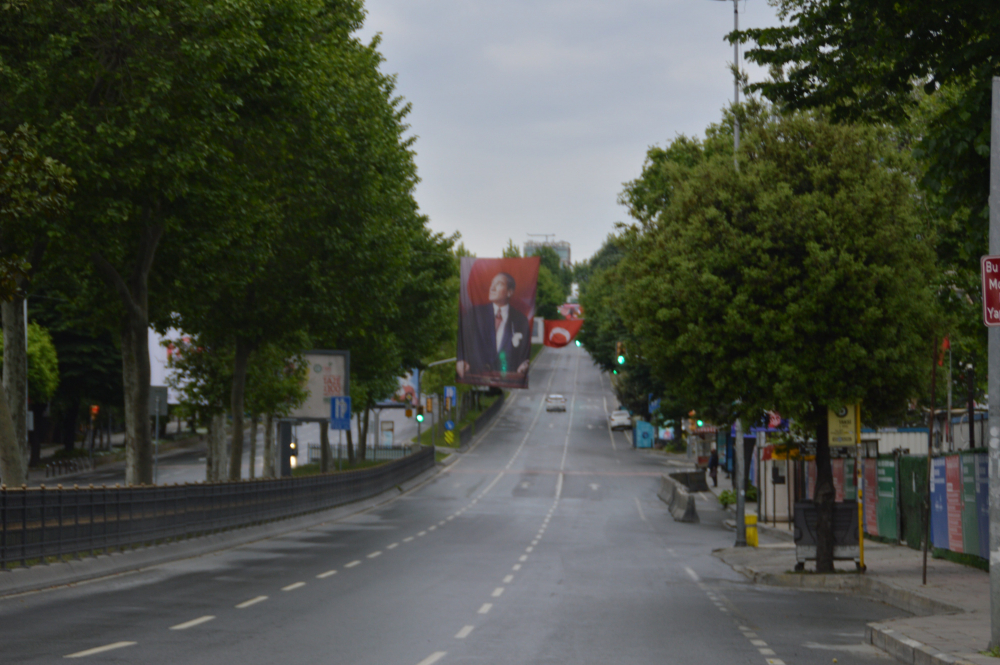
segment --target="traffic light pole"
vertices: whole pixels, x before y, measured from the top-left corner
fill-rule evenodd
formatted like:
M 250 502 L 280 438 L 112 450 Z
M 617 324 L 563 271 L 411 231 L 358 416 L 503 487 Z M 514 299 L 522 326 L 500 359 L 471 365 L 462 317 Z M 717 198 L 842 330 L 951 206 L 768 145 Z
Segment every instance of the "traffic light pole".
M 991 647 L 1000 647 L 1000 400 L 995 397 L 1000 394 L 1000 327 L 988 327 L 988 393 L 990 397 L 988 407 L 988 424 L 989 524 L 991 627 Z M 1000 77 L 993 77 L 992 82 L 992 129 L 990 158 L 989 237 L 989 253 L 993 255 L 1000 254 Z

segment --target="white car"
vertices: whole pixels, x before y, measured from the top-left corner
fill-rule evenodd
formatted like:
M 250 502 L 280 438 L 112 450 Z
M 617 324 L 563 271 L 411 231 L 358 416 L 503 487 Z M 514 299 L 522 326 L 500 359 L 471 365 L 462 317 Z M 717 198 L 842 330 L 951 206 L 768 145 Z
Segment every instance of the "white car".
M 624 410 L 616 410 L 610 414 L 609 419 L 610 428 L 613 430 L 624 429 L 632 429 L 632 423 L 631 418 L 628 412 Z
M 566 411 L 566 400 L 564 396 L 556 394 L 551 394 L 546 397 L 546 411 Z

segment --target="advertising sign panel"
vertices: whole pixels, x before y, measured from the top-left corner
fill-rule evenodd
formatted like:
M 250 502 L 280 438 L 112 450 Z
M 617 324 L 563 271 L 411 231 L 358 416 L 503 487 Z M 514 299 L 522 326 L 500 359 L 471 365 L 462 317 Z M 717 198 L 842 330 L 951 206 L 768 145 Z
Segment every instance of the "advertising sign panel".
M 651 423 L 643 421 L 636 421 L 633 432 L 634 440 L 634 444 L 636 448 L 644 449 L 653 447 L 654 435 L 654 429 Z
M 885 538 L 894 539 L 898 538 L 898 526 L 896 470 L 895 459 L 880 459 L 876 461 L 877 473 L 877 507 L 878 535 Z
M 540 257 L 522 258 L 480 259 L 472 257 L 461 257 L 460 307 L 456 359 L 456 379 L 459 383 L 508 388 L 528 388 L 528 377 L 531 341 Z
M 946 474 L 946 458 L 934 458 L 931 465 L 931 542 L 936 547 L 949 549 L 949 543 Z
M 863 505 L 865 532 L 876 536 L 880 535 L 878 524 L 878 480 L 876 464 L 876 458 L 865 458 L 863 462 Z
M 962 473 L 960 456 L 947 456 L 945 463 L 946 498 L 948 525 L 948 546 L 950 550 L 959 553 L 964 552 L 964 548 L 962 516 Z
M 332 415 L 331 397 L 349 396 L 349 351 L 312 350 L 302 354 L 308 369 L 304 387 L 307 393 L 306 400 L 289 414 L 290 418 L 306 421 L 328 421 Z
M 982 295 L 984 324 L 989 327 L 1000 326 L 1000 256 L 982 256 L 981 263 Z
M 841 407 L 837 410 L 831 409 L 828 410 L 829 443 L 830 447 L 839 446 L 851 446 L 856 445 L 856 408 L 853 404 Z

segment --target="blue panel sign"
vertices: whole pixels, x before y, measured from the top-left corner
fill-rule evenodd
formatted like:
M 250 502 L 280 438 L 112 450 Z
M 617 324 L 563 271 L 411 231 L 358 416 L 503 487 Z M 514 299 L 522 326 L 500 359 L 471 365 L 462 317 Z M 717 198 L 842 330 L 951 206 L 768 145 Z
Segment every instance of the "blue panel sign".
M 444 398 L 449 407 L 454 406 L 457 400 L 457 391 L 455 386 L 444 386 Z
M 447 420 L 444 424 L 444 426 L 445 430 L 450 431 L 454 430 L 455 426 L 454 422 L 451 420 Z
M 946 471 L 946 458 L 932 458 L 931 481 L 931 541 L 934 546 L 945 549 L 949 549 L 948 520 L 946 490 L 947 492 Z
M 654 429 L 651 423 L 643 421 L 636 421 L 633 432 L 634 444 L 635 448 L 652 448 L 654 439 Z
M 339 430 L 350 430 L 351 424 L 351 397 L 339 397 L 335 396 L 330 399 L 331 406 L 330 429 Z

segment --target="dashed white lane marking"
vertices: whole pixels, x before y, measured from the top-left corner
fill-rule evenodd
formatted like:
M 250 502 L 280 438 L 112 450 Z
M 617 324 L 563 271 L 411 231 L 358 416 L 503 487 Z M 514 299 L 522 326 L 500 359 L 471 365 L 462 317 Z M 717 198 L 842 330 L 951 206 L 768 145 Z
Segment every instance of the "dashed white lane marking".
M 268 596 L 258 596 L 256 597 L 238 604 L 235 607 L 239 609 L 243 609 L 264 601 L 264 600 L 268 599 Z
M 487 614 L 490 610 L 492 607 L 492 603 L 484 603 L 479 609 L 477 613 L 480 614 Z
M 511 570 L 518 571 L 521 569 L 521 564 L 515 564 Z
M 418 665 L 432 665 L 437 662 L 448 653 L 443 651 L 439 651 L 433 653 L 429 656 L 418 663 Z
M 426 531 L 422 531 L 417 534 L 418 537 L 422 537 L 426 535 L 427 532 Z
M 528 561 L 526 560 L 528 559 L 527 555 L 523 555 L 519 557 L 519 561 L 522 562 Z
M 447 520 L 441 520 L 438 524 L 438 526 L 443 526 L 446 524 Z
M 404 538 L 402 542 L 406 543 L 410 542 L 414 540 L 414 538 L 415 537 L 412 536 Z
M 689 567 L 685 566 L 685 570 L 687 574 L 691 577 L 693 581 L 698 582 L 700 581 L 700 579 L 696 572 Z
M 170 630 L 185 630 L 210 621 L 215 619 L 215 616 L 211 615 L 207 615 L 179 624 L 170 627 Z
M 784 661 L 780 659 L 776 658 L 767 658 L 766 660 L 768 664 L 769 665 L 785 665 Z
M 769 656 L 774 656 L 777 654 L 772 649 L 768 648 L 759 648 L 758 650 L 762 655 Z
M 756 633 L 748 631 L 744 631 L 744 636 L 750 639 L 755 639 L 759 636 Z
M 432 531 L 436 530 L 437 526 L 438 525 L 432 525 L 426 530 L 431 531 Z
M 454 519 L 456 515 L 452 515 L 448 517 L 446 521 L 450 521 Z
M 126 641 L 121 641 L 102 646 L 89 649 L 64 656 L 64 658 L 77 658 L 84 657 L 101 653 L 121 648 L 135 645 L 138 642 Z
M 767 647 L 767 642 L 762 640 L 756 639 L 750 641 L 753 646 L 760 647 Z
M 356 566 L 361 564 L 361 560 L 355 560 L 353 561 L 348 563 L 343 567 L 348 568 L 352 568 Z
M 337 573 L 337 571 L 335 570 L 329 570 L 316 576 L 317 579 L 324 579 L 329 577 Z
M 503 582 L 506 584 L 512 583 L 514 575 L 509 574 L 503 578 Z
M 284 591 L 289 591 L 297 589 L 305 586 L 305 582 L 300 581 L 281 588 Z
M 540 540 L 536 539 L 534 540 L 533 540 L 531 544 L 532 546 L 536 546 Z
M 467 637 L 471 633 L 475 626 L 470 625 L 466 625 L 455 635 L 455 639 L 463 639 Z
M 500 596 L 502 595 L 504 591 L 504 587 L 499 587 L 495 588 L 491 595 L 495 598 Z
M 394 543 L 396 542 L 390 544 L 385 548 L 388 550 L 390 550 L 396 548 L 398 545 L 398 543 Z
M 383 553 L 380 551 L 376 551 L 367 555 L 367 558 L 372 559 L 377 557 L 381 555 Z
M 530 553 L 533 551 L 533 547 L 531 546 L 529 546 L 525 548 L 526 553 L 527 552 Z
M 647 522 L 646 516 L 645 516 L 640 503 L 638 497 L 634 497 L 635 502 L 641 521 Z

